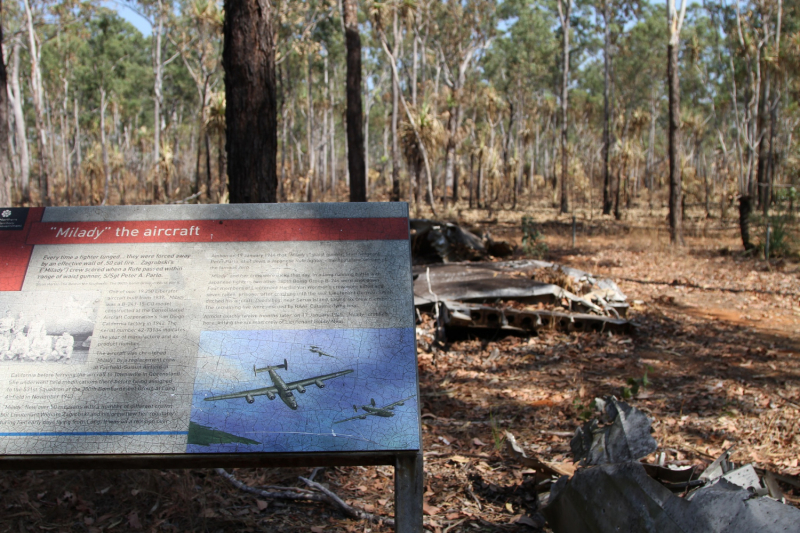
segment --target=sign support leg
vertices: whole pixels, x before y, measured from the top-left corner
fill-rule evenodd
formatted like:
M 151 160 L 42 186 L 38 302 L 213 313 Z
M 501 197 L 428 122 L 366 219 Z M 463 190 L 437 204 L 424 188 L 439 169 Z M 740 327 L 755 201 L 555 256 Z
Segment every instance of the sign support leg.
M 423 456 L 421 452 L 414 455 L 400 455 L 395 457 L 395 533 L 417 533 L 423 530 Z

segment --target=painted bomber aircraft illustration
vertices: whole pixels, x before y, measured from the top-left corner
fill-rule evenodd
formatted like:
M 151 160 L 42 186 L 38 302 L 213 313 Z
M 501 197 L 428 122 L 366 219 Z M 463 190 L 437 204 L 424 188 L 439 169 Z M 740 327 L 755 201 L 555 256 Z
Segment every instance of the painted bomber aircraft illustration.
M 408 397 L 382 407 L 377 407 L 374 399 L 371 399 L 370 405 L 364 405 L 360 407 L 366 412 L 352 417 L 334 422 L 336 424 L 358 419 L 364 420 L 368 416 L 391 417 L 395 416 L 394 407 L 404 405 L 404 402 L 414 397 L 410 396 Z M 358 412 L 358 407 L 354 405 L 354 411 Z
M 253 367 L 255 375 L 264 372 L 268 372 L 273 384 L 272 386 L 244 391 L 223 395 L 204 398 L 205 401 L 213 401 L 230 399 L 243 398 L 250 404 L 254 403 L 256 396 L 266 395 L 270 401 L 278 397 L 289 407 L 295 411 L 298 407 L 297 401 L 292 393 L 293 389 L 302 394 L 306 392 L 306 387 L 314 385 L 321 389 L 325 387 L 324 381 L 345 375 L 355 371 L 350 369 L 287 383 L 276 373 L 278 369 L 288 370 L 288 364 L 285 358 L 284 363 L 280 365 L 257 368 Z
M 324 356 L 334 358 L 336 357 L 323 351 L 322 350 L 322 349 L 317 346 L 312 345 L 309 349 L 310 352 L 318 354 L 320 357 Z

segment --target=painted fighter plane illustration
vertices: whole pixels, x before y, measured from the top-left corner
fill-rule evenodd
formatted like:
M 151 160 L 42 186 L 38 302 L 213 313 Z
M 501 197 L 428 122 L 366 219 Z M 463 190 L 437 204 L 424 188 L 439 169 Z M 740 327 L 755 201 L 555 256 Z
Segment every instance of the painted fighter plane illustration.
M 370 404 L 361 406 L 361 408 L 366 412 L 352 417 L 334 422 L 336 424 L 358 419 L 364 420 L 368 416 L 391 417 L 395 416 L 394 407 L 404 405 L 404 402 L 414 397 L 410 396 L 406 398 L 382 407 L 377 407 L 374 399 L 371 399 Z M 359 408 L 355 405 L 353 407 L 355 412 L 358 412 Z
M 324 356 L 334 358 L 336 357 L 323 351 L 317 346 L 312 345 L 311 347 L 310 345 L 309 351 L 313 353 L 317 353 L 320 356 Z
M 288 370 L 288 363 L 284 358 L 284 364 L 259 368 L 252 367 L 255 375 L 264 372 L 268 372 L 273 384 L 272 386 L 223 395 L 204 398 L 205 401 L 213 401 L 240 398 L 244 398 L 250 404 L 254 403 L 256 396 L 266 395 L 270 401 L 278 397 L 289 407 L 295 411 L 298 407 L 297 401 L 292 393 L 293 389 L 302 394 L 306 392 L 306 387 L 314 385 L 321 389 L 325 387 L 324 381 L 345 375 L 355 371 L 350 369 L 287 383 L 276 373 L 278 369 Z

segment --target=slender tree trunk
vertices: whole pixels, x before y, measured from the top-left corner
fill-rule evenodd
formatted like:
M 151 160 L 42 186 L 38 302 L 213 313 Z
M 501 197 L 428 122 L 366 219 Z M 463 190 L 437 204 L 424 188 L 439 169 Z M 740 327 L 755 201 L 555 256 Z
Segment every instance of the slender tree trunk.
M 650 102 L 651 111 L 650 114 L 650 125 L 648 141 L 648 147 L 646 159 L 645 185 L 650 192 L 650 197 L 652 202 L 654 162 L 655 142 L 657 110 L 656 109 L 656 100 L 655 95 L 653 95 Z
M 412 72 L 411 87 L 412 105 L 416 110 L 417 102 L 417 91 L 418 69 L 418 43 L 419 39 L 415 33 L 413 40 L 412 57 Z M 415 12 L 415 25 L 416 23 L 416 18 L 417 14 Z
M 106 94 L 105 88 L 101 86 L 100 91 L 101 100 L 100 107 L 100 131 L 102 159 L 104 178 L 104 182 L 103 197 L 101 205 L 106 205 L 108 197 L 110 182 L 110 173 L 107 146 L 107 140 L 105 130 L 105 113 L 107 105 Z
M 474 152 L 470 154 L 470 160 L 469 175 L 470 173 L 468 196 L 468 204 L 470 209 L 474 208 L 473 207 L 473 202 L 475 182 L 474 167 L 474 162 L 475 156 Z
M 158 23 L 153 32 L 154 45 L 152 50 L 153 56 L 154 86 L 154 130 L 153 163 L 154 173 L 153 177 L 154 199 L 157 202 L 160 198 L 160 165 L 161 103 L 163 98 L 162 93 L 162 63 L 161 58 L 162 46 L 161 46 L 163 26 L 163 20 L 161 16 L 161 0 L 158 0 Z M 166 199 L 166 187 L 163 194 Z
M 7 74 L 2 47 L 3 35 L 2 27 L 0 24 L 0 206 L 12 206 L 12 200 L 11 192 L 13 179 L 9 154 L 9 116 L 8 95 Z M 2 1 L 0 0 L 0 14 L 2 14 Z
M 31 60 L 31 87 L 36 121 L 37 139 L 37 146 L 40 160 L 39 185 L 41 200 L 44 205 L 50 205 L 52 199 L 51 197 L 48 152 L 47 147 L 47 138 L 45 127 L 41 79 L 41 72 L 39 66 L 39 53 L 32 18 L 32 14 L 28 0 L 24 0 L 27 24 L 29 53 Z
M 81 138 L 79 116 L 79 109 L 77 96 L 75 97 L 73 102 L 74 102 L 73 110 L 74 114 L 74 124 L 75 126 L 73 143 L 75 148 L 76 156 L 76 169 L 74 175 L 75 179 L 75 183 L 79 185 L 82 173 L 82 161 Z M 68 197 L 68 204 L 71 200 L 73 191 L 67 191 Z
M 308 60 L 307 91 L 307 156 L 308 160 L 306 198 L 306 202 L 311 202 L 313 198 L 313 194 L 312 190 L 316 168 L 316 150 L 314 149 L 313 120 L 314 109 L 313 105 L 312 82 L 312 65 L 311 58 L 309 55 Z
M 457 103 L 460 97 L 458 87 L 453 87 L 451 94 L 452 103 L 449 111 L 448 126 L 448 136 L 445 155 L 445 173 L 442 185 L 442 193 L 443 207 L 446 211 L 448 198 L 447 191 L 448 183 L 453 182 L 455 160 L 456 138 L 458 127 L 459 116 L 461 108 L 460 104 Z
M 561 190 L 560 209 L 561 213 L 569 213 L 569 169 L 568 140 L 568 104 L 569 70 L 570 42 L 569 44 L 570 22 L 572 0 L 566 0 L 566 8 L 562 14 L 562 0 L 558 0 L 559 12 L 562 18 L 563 41 L 562 50 L 562 69 L 561 114 L 561 156 L 562 162 L 561 175 Z
M 762 100 L 762 110 L 759 114 L 759 127 L 758 129 L 761 133 L 761 140 L 759 147 L 757 169 L 757 197 L 765 217 L 768 213 L 769 201 L 768 178 L 768 162 L 770 149 L 769 144 L 770 137 L 766 134 L 770 108 L 771 80 L 771 71 L 767 68 L 764 78 L 764 86 Z
M 335 120 L 336 116 L 335 112 L 335 93 L 334 88 L 337 84 L 333 82 L 336 77 L 336 68 L 334 65 L 333 74 L 330 79 L 328 88 L 330 109 L 329 112 L 329 130 L 331 182 L 330 187 L 334 194 L 336 193 L 337 176 L 336 161 L 337 163 L 336 150 Z
M 611 213 L 612 203 L 611 192 L 611 185 L 612 177 L 610 169 L 610 158 L 611 146 L 614 141 L 611 120 L 613 112 L 613 88 L 611 76 L 611 36 L 610 32 L 611 0 L 605 0 L 603 12 L 604 26 L 604 101 L 603 126 L 603 214 L 607 215 Z
M 350 181 L 350 201 L 359 202 L 367 201 L 367 170 L 365 156 L 364 128 L 362 110 L 361 53 L 361 42 L 358 28 L 357 9 L 357 0 L 342 0 L 344 15 L 347 72 L 346 83 L 347 102 L 346 113 L 347 143 L 348 168 Z M 399 200 L 399 190 L 396 199 Z
M 739 220 L 741 236 L 744 249 L 747 251 L 753 250 L 755 247 L 750 238 L 750 219 L 753 209 L 753 199 L 751 196 L 743 195 L 739 197 Z
M 398 145 L 398 135 L 397 131 L 398 127 L 399 111 L 399 80 L 397 76 L 393 74 L 392 81 L 392 108 L 391 131 L 392 185 L 391 201 L 400 201 L 400 180 L 399 175 L 400 157 Z M 397 55 L 399 48 L 399 36 L 397 6 L 393 11 L 393 48 L 392 53 Z
M 476 186 L 475 191 L 475 204 L 477 208 L 481 208 L 481 195 L 483 184 L 483 161 L 484 149 L 481 149 L 479 153 L 478 162 L 478 170 Z
M 370 114 L 372 98 L 368 95 L 364 117 L 364 131 L 363 135 L 364 137 L 363 146 L 364 156 L 365 178 L 367 190 L 367 196 L 369 196 L 374 189 L 374 185 L 370 185 L 369 178 L 370 159 L 369 154 L 370 124 Z M 349 160 L 348 165 L 349 167 Z
M 212 183 L 211 160 L 211 150 L 210 137 L 207 131 L 204 131 L 205 156 L 206 176 L 206 196 L 210 201 L 212 198 Z
M 60 115 L 60 133 L 62 153 L 62 162 L 64 171 L 65 185 L 65 196 L 70 189 L 71 173 L 71 153 L 68 148 L 67 140 L 69 136 L 69 104 L 68 100 L 69 90 L 68 91 L 70 74 L 69 71 L 69 61 L 67 61 L 65 67 L 65 74 L 63 77 L 63 94 L 62 107 Z
M 678 43 L 668 45 L 668 79 L 669 101 L 669 211 L 670 241 L 677 245 L 683 245 L 682 222 L 682 181 L 680 163 L 680 91 L 678 65 Z
M 330 79 L 328 70 L 328 59 L 327 55 L 323 59 L 323 91 L 322 122 L 322 137 L 320 151 L 321 149 L 321 162 L 322 170 L 320 175 L 321 177 L 320 190 L 323 194 L 328 189 L 329 179 L 329 140 L 330 135 L 329 130 L 329 113 L 324 104 L 329 100 Z
M 268 0 L 225 0 L 223 65 L 225 70 L 227 159 L 230 203 L 277 202 L 276 152 L 277 148 L 277 109 L 273 33 L 272 8 Z

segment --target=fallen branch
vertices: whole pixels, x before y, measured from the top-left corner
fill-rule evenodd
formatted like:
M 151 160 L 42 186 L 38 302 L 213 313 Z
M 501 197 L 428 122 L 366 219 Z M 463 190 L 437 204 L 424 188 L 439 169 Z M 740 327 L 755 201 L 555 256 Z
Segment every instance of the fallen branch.
M 277 499 L 327 502 L 330 500 L 324 495 L 306 490 L 288 487 L 282 487 L 272 486 L 269 488 L 280 489 L 276 491 L 269 491 L 252 487 L 240 481 L 233 475 L 221 468 L 217 468 L 215 471 L 239 489 L 246 492 L 266 498 Z
M 181 200 L 177 200 L 170 203 L 174 204 L 185 204 L 197 198 L 203 194 L 205 193 L 205 187 L 203 186 L 198 192 L 187 197 Z
M 216 468 L 216 472 L 242 491 L 266 498 L 299 501 L 315 501 L 327 503 L 339 509 L 342 513 L 351 518 L 367 520 L 376 523 L 383 523 L 389 526 L 394 526 L 394 519 L 376 515 L 349 505 L 331 491 L 322 485 L 300 475 L 299 479 L 318 492 L 313 492 L 305 489 L 286 487 L 270 486 L 278 491 L 270 491 L 252 487 L 239 480 L 233 475 L 222 468 Z
M 309 479 L 300 476 L 299 479 L 306 483 L 310 487 L 319 490 L 327 497 L 327 501 L 339 509 L 345 514 L 351 518 L 362 519 L 377 523 L 382 522 L 389 526 L 394 526 L 394 520 L 389 518 L 382 517 L 357 508 L 350 505 L 345 502 L 334 493 L 322 485 Z

